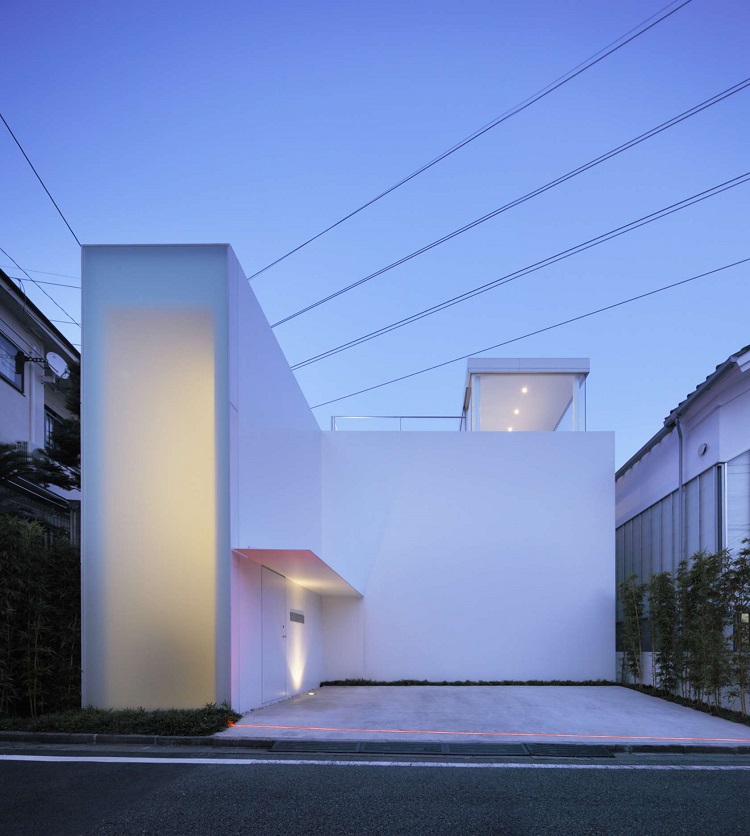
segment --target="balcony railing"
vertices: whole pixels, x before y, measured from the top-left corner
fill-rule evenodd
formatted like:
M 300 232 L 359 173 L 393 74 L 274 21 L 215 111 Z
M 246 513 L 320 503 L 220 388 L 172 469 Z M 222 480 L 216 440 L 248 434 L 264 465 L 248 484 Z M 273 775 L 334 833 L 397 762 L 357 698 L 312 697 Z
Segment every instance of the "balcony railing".
M 375 416 L 331 416 L 331 431 L 340 431 L 457 431 L 465 429 L 465 416 L 419 415 L 403 415 L 397 416 L 377 415 Z

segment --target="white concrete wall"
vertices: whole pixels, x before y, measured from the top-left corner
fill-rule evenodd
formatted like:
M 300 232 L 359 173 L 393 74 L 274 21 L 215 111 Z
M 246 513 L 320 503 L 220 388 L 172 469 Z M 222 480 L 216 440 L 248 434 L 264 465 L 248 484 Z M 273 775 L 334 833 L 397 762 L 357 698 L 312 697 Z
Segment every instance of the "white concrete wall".
M 232 560 L 232 705 L 236 710 L 243 711 L 262 705 L 261 686 L 262 645 L 261 640 L 261 565 L 234 553 Z
M 232 705 L 237 710 L 244 712 L 262 705 L 261 677 L 262 661 L 261 618 L 261 565 L 235 553 L 232 565 L 233 651 Z M 317 688 L 322 678 L 322 617 L 320 596 L 286 579 L 286 603 L 287 619 L 290 610 L 303 611 L 305 624 L 286 621 L 286 688 L 288 697 L 313 688 Z
M 230 574 L 228 438 L 228 247 L 220 245 L 191 247 L 83 247 L 83 341 L 82 396 L 83 498 L 82 543 L 83 581 L 83 703 L 102 706 L 193 707 L 230 698 Z
M 286 589 L 287 621 L 286 625 L 287 697 L 318 687 L 323 677 L 323 628 L 321 596 L 287 579 Z M 289 620 L 289 613 L 293 610 L 303 613 L 305 621 L 301 623 Z
M 235 259 L 232 275 L 231 326 L 232 358 L 236 358 L 230 369 L 232 409 L 237 411 L 237 437 L 232 444 L 232 459 L 237 465 L 237 533 L 231 546 L 241 548 L 309 549 L 319 554 L 321 542 L 321 470 L 320 431 L 317 423 L 251 289 Z
M 324 559 L 364 594 L 362 601 L 324 601 L 325 680 L 357 676 L 385 680 L 404 678 L 449 679 L 614 678 L 614 603 L 613 435 L 608 433 L 323 433 Z

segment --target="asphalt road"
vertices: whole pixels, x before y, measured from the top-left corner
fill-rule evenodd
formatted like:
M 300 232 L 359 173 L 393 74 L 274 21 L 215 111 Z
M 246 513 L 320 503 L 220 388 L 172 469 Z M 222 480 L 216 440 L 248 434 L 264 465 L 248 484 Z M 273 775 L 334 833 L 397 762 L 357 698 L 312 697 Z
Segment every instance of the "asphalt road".
M 528 759 L 470 766 L 418 765 L 359 765 L 350 761 L 341 765 L 323 764 L 319 756 L 300 763 L 248 755 L 261 763 L 172 763 L 20 762 L 0 759 L 0 833 L 6 836 L 184 836 L 194 834 L 286 836 L 326 834 L 543 834 L 605 834 L 609 836 L 620 834 L 689 834 L 693 836 L 750 833 L 750 759 L 734 756 L 651 758 L 624 756 L 605 761 L 533 762 Z M 170 755 L 184 758 L 191 753 L 171 750 Z M 702 766 L 697 770 L 676 769 L 672 766 Z

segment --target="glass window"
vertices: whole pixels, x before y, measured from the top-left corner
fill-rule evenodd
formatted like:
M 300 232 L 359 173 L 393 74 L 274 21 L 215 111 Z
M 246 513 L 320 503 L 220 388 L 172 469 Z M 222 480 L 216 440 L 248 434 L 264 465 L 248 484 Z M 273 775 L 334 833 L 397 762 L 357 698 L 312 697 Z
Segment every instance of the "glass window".
M 661 553 L 662 557 L 661 561 L 662 571 L 674 572 L 676 567 L 675 556 L 676 541 L 674 534 L 676 524 L 675 520 L 674 493 L 663 499 L 660 503 L 661 515 L 661 530 L 662 534 L 661 547 Z
M 727 463 L 726 476 L 727 491 L 726 502 L 727 537 L 727 547 L 734 551 L 738 550 L 741 546 L 743 539 L 750 537 L 750 449 Z
M 662 507 L 663 501 L 652 507 L 651 512 L 651 547 L 652 569 L 652 573 L 658 573 L 668 568 L 666 557 L 663 552 L 662 531 Z
M 715 553 L 717 546 L 717 531 L 716 474 L 713 467 L 698 477 L 700 502 L 700 549 Z
M 624 527 L 624 578 L 628 578 L 634 573 L 633 558 L 633 549 L 632 520 L 625 523 Z
M 699 486 L 698 479 L 693 479 L 684 485 L 685 518 L 684 522 L 686 539 L 685 544 L 686 557 L 690 558 L 694 554 L 700 550 L 700 505 Z
M 618 593 L 617 598 L 617 611 L 616 620 L 620 622 L 623 618 L 623 611 L 622 602 L 619 593 L 620 584 L 625 577 L 624 566 L 624 538 L 625 526 L 620 526 L 616 531 L 616 577 Z
M 633 572 L 637 578 L 637 582 L 643 581 L 642 564 L 642 553 L 641 544 L 642 546 L 641 534 L 643 514 L 640 514 L 633 519 L 632 547 L 633 555 Z
M 490 372 L 471 375 L 470 398 L 468 406 L 469 424 L 472 430 L 507 432 L 585 430 L 585 375 L 573 373 L 511 373 Z
M 641 524 L 641 569 L 640 582 L 648 582 L 652 573 L 652 551 L 651 526 L 652 508 L 648 508 L 640 515 L 642 519 Z M 648 616 L 648 598 L 644 599 L 644 615 Z M 658 511 L 657 507 L 652 509 Z
M 23 366 L 21 366 L 19 371 L 16 370 L 16 357 L 20 349 L 0 332 L 0 377 L 22 392 L 24 383 Z
M 56 426 L 60 423 L 61 419 L 59 415 L 58 415 L 49 408 L 45 408 L 44 419 L 44 431 L 45 447 L 50 448 L 52 441 L 52 436 Z

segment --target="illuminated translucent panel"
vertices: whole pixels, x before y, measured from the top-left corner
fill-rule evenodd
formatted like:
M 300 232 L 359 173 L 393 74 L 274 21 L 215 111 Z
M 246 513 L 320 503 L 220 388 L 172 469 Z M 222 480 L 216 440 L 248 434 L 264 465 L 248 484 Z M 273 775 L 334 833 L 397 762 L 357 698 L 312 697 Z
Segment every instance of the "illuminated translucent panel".
M 143 704 L 145 693 L 153 706 L 174 704 L 178 693 L 183 705 L 201 705 L 213 696 L 216 661 L 216 463 L 214 329 L 210 310 L 113 310 L 107 314 L 103 366 L 107 370 L 103 387 L 104 418 L 99 477 L 107 487 L 103 504 L 101 561 L 107 577 L 102 603 L 104 636 L 99 637 L 116 663 L 106 677 L 104 703 L 123 706 Z

